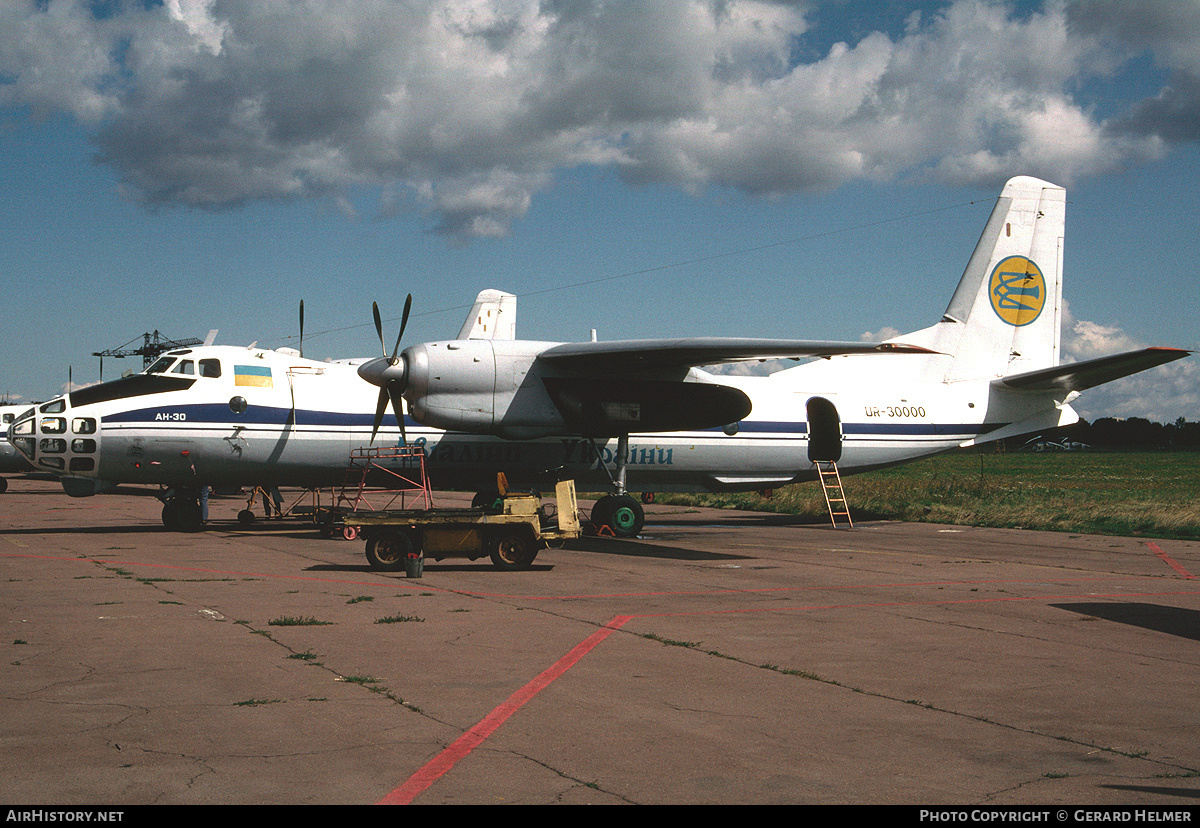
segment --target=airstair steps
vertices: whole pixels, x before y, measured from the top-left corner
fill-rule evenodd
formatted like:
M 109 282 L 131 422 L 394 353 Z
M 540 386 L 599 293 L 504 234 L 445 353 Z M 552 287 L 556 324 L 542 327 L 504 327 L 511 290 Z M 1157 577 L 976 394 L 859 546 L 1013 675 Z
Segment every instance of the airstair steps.
M 836 461 L 814 461 L 825 498 L 832 526 L 836 528 L 843 526 L 847 528 L 854 528 L 849 511 Z

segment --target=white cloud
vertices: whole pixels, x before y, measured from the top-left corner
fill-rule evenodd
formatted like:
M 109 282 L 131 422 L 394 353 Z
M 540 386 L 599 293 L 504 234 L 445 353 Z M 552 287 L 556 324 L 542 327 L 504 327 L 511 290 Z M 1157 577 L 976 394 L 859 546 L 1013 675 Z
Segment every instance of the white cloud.
M 196 49 L 203 48 L 215 55 L 220 53 L 225 36 L 229 34 L 230 28 L 227 22 L 215 19 L 212 15 L 212 10 L 215 0 L 167 0 L 166 6 L 171 19 L 183 23 L 196 41 Z
M 903 332 L 891 326 L 886 326 L 874 332 L 865 332 L 861 334 L 859 338 L 861 342 L 884 342 L 890 339 L 900 336 Z
M 1200 420 L 1200 371 L 1193 357 L 1173 362 L 1096 387 L 1085 392 L 1072 406 L 1085 418 L 1092 421 L 1102 417 L 1141 417 L 1157 422 L 1173 422 L 1180 417 L 1193 421 Z M 1147 347 L 1144 343 L 1129 335 L 1119 327 L 1076 319 L 1064 302 L 1062 342 L 1063 362 L 1082 361 Z
M 116 168 L 129 194 L 148 203 L 223 208 L 251 199 L 343 195 L 352 188 L 376 187 L 384 215 L 408 204 L 429 212 L 438 231 L 458 235 L 503 235 L 559 171 L 582 164 L 614 166 L 633 181 L 662 181 L 694 192 L 715 184 L 767 195 L 835 185 L 858 178 L 891 179 L 925 172 L 947 180 L 991 185 L 1017 172 L 1066 182 L 1161 155 L 1165 142 L 1195 133 L 1190 78 L 1200 77 L 1200 16 L 1162 1 L 1135 15 L 1130 4 L 1048 1 L 1044 10 L 1019 17 L 1005 2 L 956 0 L 932 15 L 913 15 L 902 33 L 875 32 L 834 44 L 813 60 L 796 62 L 794 48 L 814 35 L 808 6 L 751 0 L 618 5 L 588 1 L 480 0 L 280 4 L 261 0 L 168 0 L 165 6 L 119 5 L 54 0 L 0 7 L 0 103 L 68 112 L 93 127 L 103 160 Z M 1088 80 L 1112 73 L 1143 48 L 1183 79 L 1120 122 L 1104 123 L 1075 94 Z

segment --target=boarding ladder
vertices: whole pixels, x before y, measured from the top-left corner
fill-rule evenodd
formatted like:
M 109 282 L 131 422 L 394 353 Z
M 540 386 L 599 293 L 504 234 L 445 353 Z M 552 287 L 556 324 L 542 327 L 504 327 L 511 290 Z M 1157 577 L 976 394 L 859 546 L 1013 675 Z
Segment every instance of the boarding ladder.
M 830 517 L 832 526 L 836 528 L 842 526 L 852 529 L 853 525 L 836 462 L 831 460 L 819 460 L 814 462 L 818 472 L 818 477 L 822 487 Z

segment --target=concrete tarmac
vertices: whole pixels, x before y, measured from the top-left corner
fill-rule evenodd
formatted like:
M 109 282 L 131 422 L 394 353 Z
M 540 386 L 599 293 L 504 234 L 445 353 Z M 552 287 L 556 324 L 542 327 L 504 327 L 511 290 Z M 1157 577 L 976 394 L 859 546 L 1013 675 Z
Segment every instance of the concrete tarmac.
M 369 569 L 360 542 L 322 539 L 310 523 L 283 521 L 242 528 L 234 519 L 245 499 L 213 499 L 208 530 L 185 534 L 163 530 L 158 500 L 132 491 L 75 501 L 53 483 L 17 477 L 0 498 L 0 645 L 3 649 L 0 800 L 8 805 L 327 804 L 889 803 L 926 806 L 1109 805 L 1188 809 L 1200 799 L 1200 722 L 1196 704 L 1200 646 L 1200 543 L 884 522 L 840 530 L 783 516 L 652 505 L 641 540 L 586 539 L 543 552 L 528 572 L 501 572 L 485 560 L 428 562 L 421 580 Z M 438 496 L 438 505 L 460 505 L 462 496 Z

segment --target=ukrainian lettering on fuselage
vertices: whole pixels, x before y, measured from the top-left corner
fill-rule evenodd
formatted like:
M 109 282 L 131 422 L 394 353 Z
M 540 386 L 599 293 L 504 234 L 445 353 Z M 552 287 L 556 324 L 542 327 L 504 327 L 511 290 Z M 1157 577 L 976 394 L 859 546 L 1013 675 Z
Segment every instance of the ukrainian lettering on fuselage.
M 598 454 L 594 442 L 581 438 L 561 438 L 563 452 L 562 465 L 585 465 L 596 467 L 598 461 L 607 464 L 614 462 L 614 449 L 607 446 L 601 447 Z M 673 448 L 631 446 L 628 461 L 628 465 L 673 465 Z
M 547 444 L 538 442 L 527 443 L 463 440 L 451 436 L 432 441 L 424 437 L 417 437 L 410 442 L 424 449 L 431 464 L 455 463 L 460 464 L 486 464 L 503 463 L 519 465 L 526 460 L 533 460 L 529 455 L 551 455 Z M 557 464 L 565 466 L 585 466 L 598 469 L 601 464 L 612 464 L 615 458 L 615 449 L 607 445 L 597 448 L 591 441 L 580 438 L 561 438 L 561 450 Z M 655 446 L 643 447 L 631 446 L 628 465 L 674 465 L 674 448 Z

